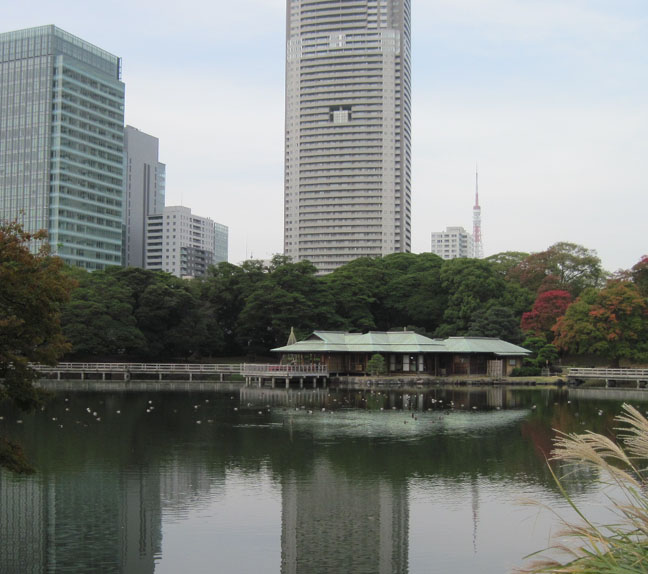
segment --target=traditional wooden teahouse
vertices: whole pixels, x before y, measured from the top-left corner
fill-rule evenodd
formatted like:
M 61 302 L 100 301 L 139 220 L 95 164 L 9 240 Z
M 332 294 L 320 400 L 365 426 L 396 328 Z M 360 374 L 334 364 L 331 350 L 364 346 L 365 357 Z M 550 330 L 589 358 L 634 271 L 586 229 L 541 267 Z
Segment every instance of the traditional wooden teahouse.
M 410 331 L 400 331 L 355 333 L 332 331 L 316 331 L 303 340 L 271 350 L 281 355 L 281 363 L 288 365 L 321 365 L 331 375 L 366 375 L 368 362 L 375 353 L 383 356 L 388 374 L 418 373 L 439 376 L 464 375 L 507 376 L 514 367 L 520 367 L 525 356 L 530 355 L 531 351 L 497 338 L 479 337 L 452 337 L 445 339 L 432 339 Z

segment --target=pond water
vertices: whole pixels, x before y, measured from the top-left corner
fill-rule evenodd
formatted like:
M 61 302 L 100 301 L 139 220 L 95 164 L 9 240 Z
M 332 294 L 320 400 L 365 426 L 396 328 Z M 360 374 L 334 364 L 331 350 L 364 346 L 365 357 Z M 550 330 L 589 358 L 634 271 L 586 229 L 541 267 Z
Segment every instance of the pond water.
M 545 547 L 560 525 L 553 514 L 524 500 L 550 505 L 570 517 L 545 461 L 556 432 L 611 431 L 622 404 L 618 398 L 589 398 L 567 390 L 452 387 L 416 393 L 319 390 L 288 391 L 245 388 L 226 392 L 67 392 L 55 394 L 43 410 L 26 416 L 6 406 L 0 409 L 0 434 L 20 440 L 38 472 L 26 478 L 0 471 L 0 571 L 4 573 L 251 573 L 311 574 L 324 573 L 405 573 L 502 574 L 524 564 L 524 556 Z M 573 498 L 597 516 L 604 517 L 604 494 L 591 471 L 571 473 L 566 485 Z M 636 392 L 631 402 L 647 409 Z

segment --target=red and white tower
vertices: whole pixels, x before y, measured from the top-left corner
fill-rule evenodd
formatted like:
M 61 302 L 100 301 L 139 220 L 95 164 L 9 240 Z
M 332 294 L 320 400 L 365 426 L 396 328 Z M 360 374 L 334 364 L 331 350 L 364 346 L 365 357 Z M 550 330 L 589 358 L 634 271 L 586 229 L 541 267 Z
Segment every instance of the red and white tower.
M 474 257 L 480 259 L 483 257 L 483 248 L 481 226 L 481 208 L 479 204 L 478 185 L 478 171 L 476 168 L 476 183 L 475 204 L 473 208 L 473 230 L 474 252 Z

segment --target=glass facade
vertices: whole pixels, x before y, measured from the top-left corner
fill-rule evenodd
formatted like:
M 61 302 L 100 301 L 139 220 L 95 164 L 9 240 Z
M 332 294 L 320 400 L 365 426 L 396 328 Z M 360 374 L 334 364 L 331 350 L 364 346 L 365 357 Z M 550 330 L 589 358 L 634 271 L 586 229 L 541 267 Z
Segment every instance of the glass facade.
M 120 81 L 121 69 L 120 59 L 53 26 L 0 34 L 0 220 L 20 220 L 28 231 L 47 229 L 52 250 L 69 264 L 91 270 L 122 263 L 124 84 Z

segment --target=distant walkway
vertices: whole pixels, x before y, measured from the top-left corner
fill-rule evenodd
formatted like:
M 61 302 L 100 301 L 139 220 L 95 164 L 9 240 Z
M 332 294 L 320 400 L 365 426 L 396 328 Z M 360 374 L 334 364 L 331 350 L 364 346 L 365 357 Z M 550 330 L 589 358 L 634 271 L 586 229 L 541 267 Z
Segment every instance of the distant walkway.
M 613 369 L 607 368 L 570 368 L 567 376 L 569 381 L 578 384 L 588 380 L 604 380 L 606 383 L 606 387 L 615 386 L 616 382 L 635 381 L 638 388 L 645 387 L 648 382 L 648 369 L 620 368 Z
M 156 379 L 160 381 L 166 379 L 185 379 L 192 381 L 195 376 L 202 378 L 208 376 L 217 377 L 219 381 L 230 380 L 235 375 L 241 376 L 241 364 L 205 364 L 143 363 L 98 363 L 64 362 L 54 366 L 35 364 L 31 365 L 41 374 L 41 379 L 53 379 L 57 380 L 77 378 L 81 380 L 91 379 L 104 381 L 111 380 L 129 381 L 133 379 Z

